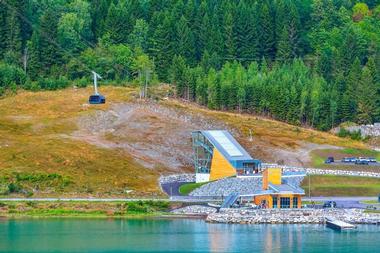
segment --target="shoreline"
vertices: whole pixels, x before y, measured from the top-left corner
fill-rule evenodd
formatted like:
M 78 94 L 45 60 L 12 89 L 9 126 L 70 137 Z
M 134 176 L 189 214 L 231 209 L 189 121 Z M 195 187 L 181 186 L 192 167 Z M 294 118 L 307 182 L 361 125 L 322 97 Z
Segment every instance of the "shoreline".
M 325 224 L 328 219 L 334 219 L 343 221 L 354 224 L 369 224 L 380 225 L 380 213 L 373 213 L 367 212 L 363 209 L 308 209 L 272 209 L 250 210 L 241 210 L 237 209 L 235 210 L 231 209 L 221 210 L 221 212 L 208 215 L 206 222 L 213 223 L 242 224 Z
M 175 203 L 167 201 L 142 201 L 120 202 L 65 202 L 27 202 L 23 201 L 19 202 L 0 202 L 0 220 L 4 219 L 65 218 L 104 219 L 199 219 L 209 223 L 246 224 L 324 224 L 327 219 L 335 219 L 356 224 L 380 224 L 380 212 L 376 210 L 354 209 L 315 209 L 311 208 L 293 209 L 253 209 L 235 208 L 221 209 L 217 213 L 217 208 L 205 205 L 196 204 L 191 205 L 179 202 Z
M 263 225 L 263 224 L 270 225 L 293 225 L 318 224 L 322 225 L 326 224 L 326 220 L 332 217 L 320 217 L 316 216 L 312 219 L 303 221 L 299 220 L 279 219 L 275 220 L 265 219 L 265 216 L 242 216 L 240 217 L 236 215 L 224 216 L 224 218 L 220 219 L 221 215 L 216 217 L 212 214 L 208 215 L 202 214 L 173 214 L 169 212 L 168 213 L 135 215 L 115 216 L 107 216 L 101 215 L 97 216 L 93 215 L 65 215 L 67 216 L 31 215 L 24 214 L 16 215 L 0 216 L 0 220 L 15 220 L 60 219 L 116 219 L 135 220 L 133 219 L 142 220 L 144 219 L 149 220 L 170 220 L 183 219 L 202 220 L 207 223 L 212 224 L 220 224 Z M 342 220 L 353 224 L 362 225 L 371 225 L 380 226 L 380 214 L 377 214 L 375 219 L 369 218 L 371 219 L 359 220 L 345 219 L 340 217 Z M 298 219 L 302 219 L 302 215 L 294 218 Z

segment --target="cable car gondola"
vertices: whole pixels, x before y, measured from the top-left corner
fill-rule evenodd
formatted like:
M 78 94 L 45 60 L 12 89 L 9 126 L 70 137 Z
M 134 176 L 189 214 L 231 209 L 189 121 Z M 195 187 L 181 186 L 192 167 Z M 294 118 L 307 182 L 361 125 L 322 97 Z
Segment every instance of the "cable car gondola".
M 101 78 L 101 76 L 95 72 L 93 71 L 92 70 L 94 81 L 94 94 L 89 97 L 89 104 L 104 104 L 106 99 L 105 98 L 104 96 L 98 93 L 97 86 L 97 78 Z

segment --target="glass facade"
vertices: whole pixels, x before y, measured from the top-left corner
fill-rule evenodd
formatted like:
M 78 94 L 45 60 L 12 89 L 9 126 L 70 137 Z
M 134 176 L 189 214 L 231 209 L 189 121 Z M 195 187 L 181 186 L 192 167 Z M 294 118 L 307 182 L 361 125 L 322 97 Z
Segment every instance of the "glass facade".
M 195 172 L 198 173 L 210 173 L 211 163 L 212 158 L 213 146 L 207 139 L 206 137 L 199 132 L 194 132 L 192 133 L 192 137 L 194 160 Z
M 298 197 L 294 196 L 293 199 L 293 208 L 298 208 Z
M 273 204 L 273 208 L 277 208 L 278 207 L 277 202 L 278 204 L 278 198 L 274 196 L 272 198 Z
M 280 200 L 280 208 L 290 208 L 290 197 L 281 197 Z

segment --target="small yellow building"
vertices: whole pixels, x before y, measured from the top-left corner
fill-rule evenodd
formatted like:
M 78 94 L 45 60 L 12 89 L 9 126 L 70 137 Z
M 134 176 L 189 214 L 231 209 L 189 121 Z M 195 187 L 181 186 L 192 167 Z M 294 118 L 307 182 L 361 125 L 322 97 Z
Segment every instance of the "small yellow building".
M 268 168 L 263 171 L 262 186 L 262 191 L 254 195 L 253 200 L 255 204 L 265 208 L 301 208 L 301 197 L 305 194 L 303 189 L 297 186 L 292 185 L 285 182 L 282 178 L 282 170 L 279 168 Z M 289 174 L 286 176 L 292 176 Z

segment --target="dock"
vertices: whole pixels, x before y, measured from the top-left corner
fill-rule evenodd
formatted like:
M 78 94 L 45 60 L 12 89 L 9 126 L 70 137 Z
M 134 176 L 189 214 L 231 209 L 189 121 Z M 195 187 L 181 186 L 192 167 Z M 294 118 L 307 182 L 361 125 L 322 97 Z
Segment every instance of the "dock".
M 351 230 L 356 228 L 356 226 L 346 222 L 334 219 L 327 219 L 326 222 L 326 226 L 333 229 L 338 230 Z

